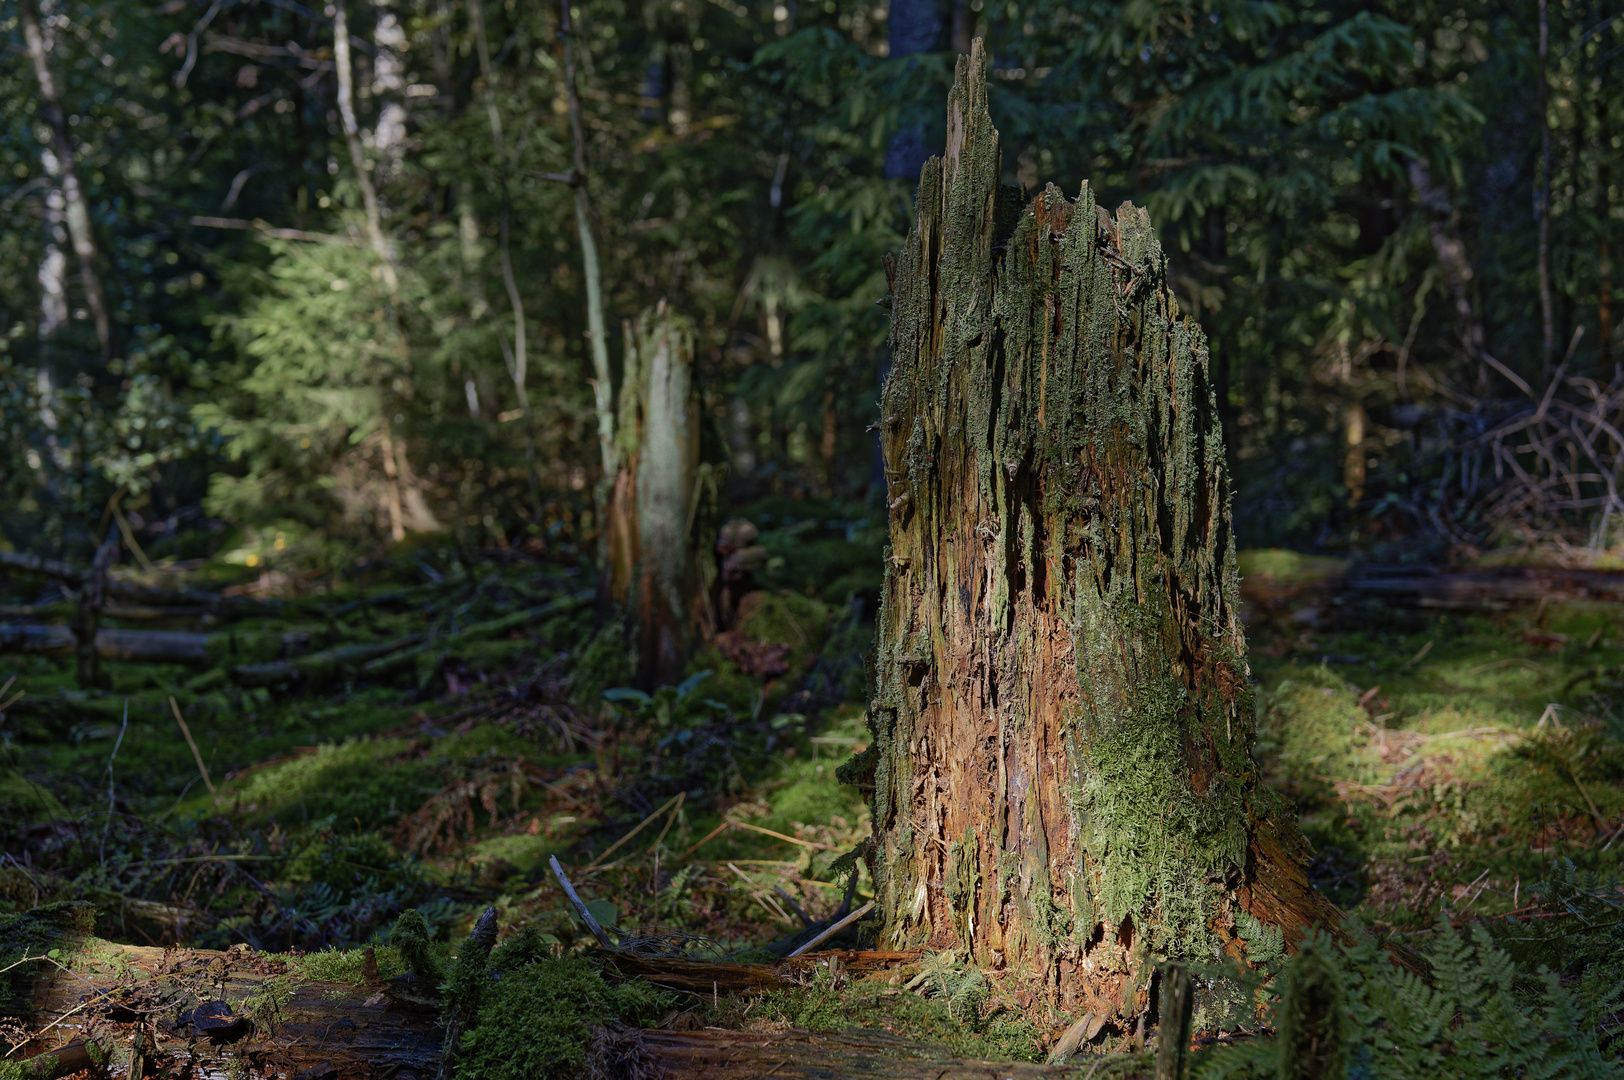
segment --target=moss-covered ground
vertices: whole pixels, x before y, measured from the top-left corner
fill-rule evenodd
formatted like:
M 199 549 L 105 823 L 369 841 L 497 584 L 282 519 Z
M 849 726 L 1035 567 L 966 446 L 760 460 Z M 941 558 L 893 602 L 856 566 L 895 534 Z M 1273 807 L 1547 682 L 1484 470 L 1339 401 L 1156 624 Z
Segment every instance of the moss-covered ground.
M 618 692 L 631 678 L 623 633 L 584 604 L 519 622 L 494 638 L 454 634 L 579 594 L 590 570 L 554 562 L 477 562 L 426 547 L 340 583 L 316 582 L 257 616 L 172 627 L 213 629 L 210 666 L 108 664 L 103 689 L 78 688 L 70 656 L 0 655 L 0 703 L 0 753 L 0 915 L 72 898 L 96 904 L 98 935 L 126 942 L 303 951 L 308 976 L 358 983 L 366 944 L 386 979 L 409 966 L 389 937 L 402 911 L 421 911 L 441 964 L 487 904 L 498 908 L 502 936 L 571 956 L 591 943 L 547 867 L 555 854 L 610 932 L 671 935 L 699 956 L 759 950 L 838 908 L 848 882 L 830 867 L 869 832 L 860 793 L 835 783 L 835 768 L 864 743 L 862 663 L 878 580 L 880 531 L 854 507 L 769 502 L 747 510 L 770 554 L 740 633 L 785 657 L 782 674 L 749 674 L 718 649 L 696 657 L 688 682 L 644 695 Z M 1442 923 L 1484 919 L 1527 977 L 1548 963 L 1573 987 L 1623 972 L 1613 933 L 1624 838 L 1624 607 L 1559 599 L 1483 610 L 1423 608 L 1370 598 L 1340 587 L 1341 563 L 1263 551 L 1242 557 L 1263 761 L 1271 783 L 1296 803 L 1315 852 L 1312 879 L 1358 921 L 1419 951 L 1429 947 Z M 966 1056 L 1041 1059 L 1074 1018 L 1003 1002 L 947 958 L 898 979 L 827 979 L 796 991 L 681 1004 L 699 1022 L 728 1026 L 875 1027 L 949 1045 Z M 327 680 L 246 688 L 231 669 L 412 635 L 428 647 L 388 665 L 346 668 Z M 36 601 L 42 581 L 0 581 L 5 604 Z M 624 1005 L 611 995 L 593 1007 L 596 1024 Z M 184 715 L 207 780 L 173 713 Z M 1598 931 L 1566 936 L 1576 917 Z M 854 903 L 871 895 L 862 875 Z

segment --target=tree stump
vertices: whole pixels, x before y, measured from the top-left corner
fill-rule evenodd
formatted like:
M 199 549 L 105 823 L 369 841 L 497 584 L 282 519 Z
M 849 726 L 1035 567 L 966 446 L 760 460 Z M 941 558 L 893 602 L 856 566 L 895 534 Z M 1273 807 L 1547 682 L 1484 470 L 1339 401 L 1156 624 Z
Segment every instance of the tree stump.
M 915 223 L 892 278 L 892 370 L 883 393 L 881 427 L 891 534 L 876 646 L 871 748 L 845 768 L 846 779 L 873 787 L 871 860 L 881 911 L 880 947 L 959 950 L 1017 996 L 1127 1022 L 1146 1015 L 1157 961 L 1246 954 L 1247 939 L 1275 948 L 1298 940 L 1304 926 L 1341 917 L 1306 881 L 1307 846 L 1290 807 L 1262 786 L 1253 756 L 1254 708 L 1238 601 L 1227 470 L 1202 329 L 1179 311 L 1147 213 L 1126 203 L 1111 217 L 1085 183 L 1074 201 L 1052 186 L 1027 203 L 1019 190 L 1000 186 L 1000 144 L 986 107 L 986 53 L 980 40 L 960 62 L 948 105 L 946 154 L 922 168 Z
M 679 681 L 694 646 L 714 633 L 711 593 L 717 574 L 715 545 L 726 455 L 706 416 L 694 372 L 694 339 L 691 324 L 662 305 L 627 328 L 624 373 L 619 395 L 616 437 L 620 466 L 607 507 L 607 558 L 605 588 L 609 601 L 632 615 L 638 681 L 647 687 Z

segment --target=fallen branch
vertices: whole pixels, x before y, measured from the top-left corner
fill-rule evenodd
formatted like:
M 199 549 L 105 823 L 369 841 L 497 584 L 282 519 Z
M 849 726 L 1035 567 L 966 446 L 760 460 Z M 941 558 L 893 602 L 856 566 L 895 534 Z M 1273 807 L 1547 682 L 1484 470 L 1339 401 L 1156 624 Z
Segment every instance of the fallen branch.
M 288 685 L 310 686 L 332 682 L 350 675 L 363 673 L 368 662 L 411 647 L 423 641 L 421 634 L 386 641 L 347 645 L 325 650 L 288 660 L 238 666 L 231 671 L 232 680 L 245 687 Z
M 445 636 L 427 638 L 419 637 L 408 647 L 404 646 L 362 666 L 360 673 L 369 678 L 375 678 L 412 666 L 420 656 L 431 652 L 452 651 L 477 641 L 491 639 L 546 619 L 580 610 L 592 601 L 594 593 L 581 592 L 552 602 L 505 615 Z
M 95 651 L 101 659 L 136 662 L 196 664 L 208 662 L 207 644 L 211 635 L 191 632 L 103 629 L 95 631 Z M 67 626 L 0 624 L 0 652 L 51 653 L 77 651 L 79 637 Z
M 580 918 L 604 949 L 612 949 L 613 947 L 603 927 L 598 923 L 574 889 L 556 856 L 549 856 L 549 863 L 561 887 Z
M 837 933 L 856 922 L 869 913 L 875 906 L 875 901 L 871 900 L 825 929 L 806 943 L 798 947 L 787 955 L 792 958 L 805 954 Z

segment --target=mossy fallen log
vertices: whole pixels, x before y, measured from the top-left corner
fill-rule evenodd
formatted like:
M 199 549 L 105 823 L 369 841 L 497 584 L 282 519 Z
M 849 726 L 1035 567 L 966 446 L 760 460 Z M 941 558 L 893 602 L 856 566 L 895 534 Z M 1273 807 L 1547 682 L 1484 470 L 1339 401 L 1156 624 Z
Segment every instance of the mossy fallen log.
M 366 982 L 359 966 L 352 981 L 311 976 L 350 973 L 320 959 L 270 956 L 240 946 L 224 952 L 121 945 L 89 936 L 90 907 L 82 904 L 59 904 L 0 920 L 0 966 L 9 969 L 0 982 L 0 1014 L 17 1017 L 36 1037 L 0 1068 L 2 1080 L 54 1080 L 93 1065 L 101 1075 L 128 1077 L 176 1073 L 214 1080 L 252 1075 L 307 1078 L 431 1077 L 439 1063 L 441 1031 L 435 1014 L 404 1008 Z
M 365 663 L 360 670 L 363 675 L 375 678 L 413 667 L 424 654 L 452 652 L 469 644 L 492 639 L 551 618 L 581 610 L 592 602 L 595 594 L 585 590 L 570 596 L 474 625 L 452 634 L 422 640 L 418 643 Z
M 886 1080 L 1036 1080 L 1040 1078 L 1079 1078 L 1091 1075 L 1102 1059 L 1091 1057 L 1081 1065 L 1064 1066 L 955 1057 L 947 1047 L 913 1040 L 887 1032 L 852 1027 L 842 1032 L 822 1034 L 794 1028 L 787 1031 L 674 1031 L 656 1030 L 643 1032 L 643 1050 L 663 1067 L 665 1080 L 753 1080 L 765 1076 L 824 1080 L 828 1078 L 882 1077 Z M 1154 1073 L 1149 1054 L 1121 1060 L 1111 1074 L 1113 1080 L 1149 1079 Z
M 323 962 L 337 953 L 294 958 L 257 953 L 242 946 L 224 952 L 121 945 L 85 935 L 85 905 L 59 905 L 25 917 L 23 939 L 0 947 L 9 964 L 21 954 L 43 958 L 12 970 L 17 983 L 0 1012 L 19 1016 L 40 1036 L 0 1071 L 2 1080 L 56 1080 L 92 1066 L 102 1076 L 183 1075 L 212 1080 L 248 1075 L 310 1080 L 434 1077 L 439 1066 L 444 1032 L 437 1008 L 392 994 L 371 963 Z M 1076 1069 L 955 1057 L 948 1048 L 882 1032 L 854 1029 L 834 1035 L 803 1031 L 652 1031 L 632 1032 L 665 1077 L 884 1077 L 895 1079 L 1001 1076 L 1025 1080 L 1082 1075 Z M 914 955 L 844 951 L 767 965 L 710 964 L 679 958 L 616 956 L 611 966 L 623 976 L 704 986 L 701 995 L 785 989 L 837 954 L 849 975 Z
M 411 647 L 423 641 L 423 635 L 412 635 L 387 641 L 345 645 L 286 660 L 236 666 L 231 672 L 232 680 L 243 687 L 321 685 L 363 672 L 367 662 Z
M 141 605 L 156 607 L 201 607 L 211 614 L 253 617 L 279 613 L 284 605 L 279 601 L 265 601 L 242 597 L 226 597 L 208 590 L 159 588 L 109 577 L 103 585 L 107 596 Z M 0 568 L 52 578 L 74 588 L 82 586 L 89 578 L 91 570 L 59 560 L 49 559 L 25 553 L 0 551 Z
M 102 659 L 132 662 L 199 664 L 208 662 L 207 645 L 210 635 L 196 632 L 131 630 L 99 628 L 95 634 L 95 652 Z M 74 653 L 78 646 L 78 638 L 73 629 L 66 626 L 29 624 L 0 624 L 0 652 Z

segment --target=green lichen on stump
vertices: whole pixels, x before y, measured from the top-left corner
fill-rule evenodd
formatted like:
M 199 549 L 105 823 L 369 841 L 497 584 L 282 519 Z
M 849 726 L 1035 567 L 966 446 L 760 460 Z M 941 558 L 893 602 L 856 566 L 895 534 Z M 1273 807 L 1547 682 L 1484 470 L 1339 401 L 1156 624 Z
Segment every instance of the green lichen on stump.
M 1262 787 L 1252 756 L 1254 714 L 1242 632 L 1223 443 L 1201 328 L 1182 314 L 1167 284 L 1167 263 L 1145 212 L 1126 203 L 1113 216 L 1098 208 L 1086 183 L 1073 201 L 1051 186 L 1031 201 L 1000 183 L 1000 144 L 986 107 L 985 52 L 979 42 L 960 64 L 948 108 L 946 153 L 922 169 L 916 222 L 893 273 L 891 368 L 880 418 L 891 532 L 876 647 L 870 750 L 843 774 L 873 788 L 873 865 L 888 944 L 965 950 L 982 966 L 1012 969 L 1058 1004 L 1129 1016 L 1146 1008 L 1154 959 L 1236 952 L 1241 910 L 1290 934 L 1336 913 L 1306 885 L 1306 845 L 1288 808 Z

